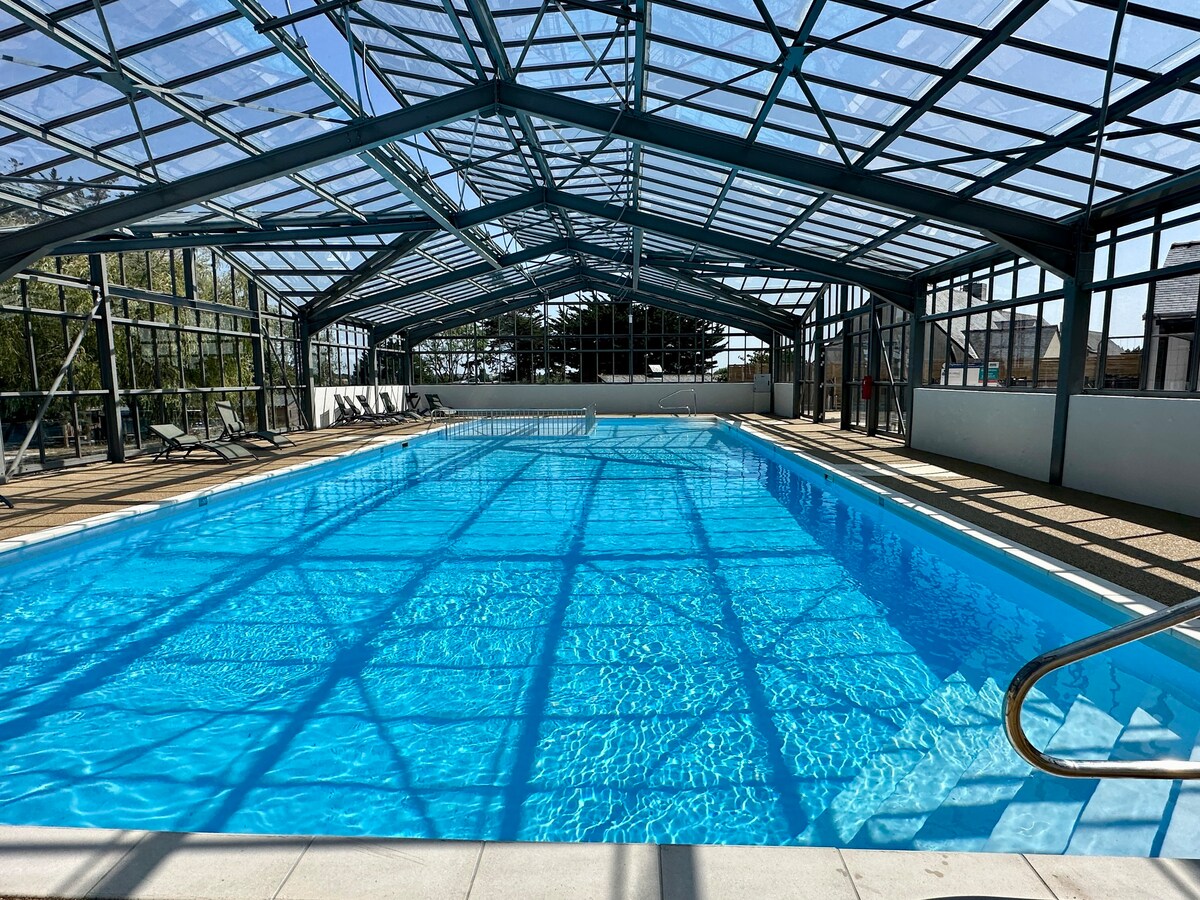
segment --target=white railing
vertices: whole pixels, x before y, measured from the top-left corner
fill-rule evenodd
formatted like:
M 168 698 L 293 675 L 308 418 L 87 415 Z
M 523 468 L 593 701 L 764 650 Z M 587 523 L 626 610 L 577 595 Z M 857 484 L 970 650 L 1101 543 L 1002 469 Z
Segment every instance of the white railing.
M 594 430 L 596 422 L 594 407 L 565 409 L 541 409 L 521 408 L 499 409 L 471 409 L 459 408 L 431 416 L 431 424 L 443 423 L 447 426 L 441 433 L 446 437 L 514 437 L 537 436 L 581 436 L 589 434 Z
M 665 396 L 658 401 L 658 406 L 661 411 L 668 412 L 672 412 L 677 414 L 681 411 L 685 412 L 690 416 L 695 415 L 697 410 L 697 397 L 695 389 L 680 389 Z M 669 400 L 681 394 L 691 394 L 691 403 L 680 406 L 669 406 L 663 405 Z

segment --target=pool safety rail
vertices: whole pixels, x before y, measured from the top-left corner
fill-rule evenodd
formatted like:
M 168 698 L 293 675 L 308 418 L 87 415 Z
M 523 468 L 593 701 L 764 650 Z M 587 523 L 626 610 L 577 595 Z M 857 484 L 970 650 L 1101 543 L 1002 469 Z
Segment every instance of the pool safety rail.
M 1058 776 L 1080 778 L 1135 778 L 1169 780 L 1200 779 L 1200 760 L 1079 760 L 1051 756 L 1033 746 L 1023 728 L 1021 718 L 1023 702 L 1036 683 L 1044 676 L 1071 663 L 1162 632 L 1200 616 L 1200 595 L 1179 604 L 1138 618 L 1040 655 L 1024 665 L 1010 683 L 1004 699 L 1004 722 L 1009 741 L 1023 758 L 1038 769 Z
M 522 408 L 500 409 L 469 409 L 459 408 L 430 420 L 447 425 L 441 433 L 448 438 L 481 437 L 572 436 L 590 435 L 595 429 L 596 419 L 594 407 L 566 409 L 532 409 Z
M 697 410 L 697 397 L 695 389 L 679 389 L 665 396 L 658 401 L 658 406 L 661 411 L 674 413 L 685 412 L 690 416 L 695 415 Z M 672 406 L 664 405 L 667 401 L 682 395 L 686 395 L 691 394 L 690 404 L 686 403 L 682 405 L 677 404 Z

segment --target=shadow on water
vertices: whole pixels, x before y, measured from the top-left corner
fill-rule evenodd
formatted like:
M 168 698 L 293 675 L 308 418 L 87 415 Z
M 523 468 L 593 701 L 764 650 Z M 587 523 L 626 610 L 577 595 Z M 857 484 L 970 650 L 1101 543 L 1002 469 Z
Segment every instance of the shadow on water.
M 386 595 L 362 618 L 342 623 L 325 606 L 319 578 L 352 573 L 379 557 L 341 546 L 327 556 L 316 552 L 327 538 L 388 505 L 417 484 L 433 485 L 441 473 L 458 473 L 487 455 L 487 441 L 454 452 L 415 476 L 393 482 L 377 479 L 329 517 L 311 505 L 297 511 L 310 526 L 257 557 L 213 556 L 241 566 L 202 595 L 156 602 L 140 615 L 138 632 L 127 640 L 112 632 L 92 635 L 70 659 L 59 659 L 39 673 L 37 684 L 10 690 L 9 702 L 19 701 L 25 690 L 50 689 L 0 724 L 0 741 L 10 742 L 33 731 L 46 716 L 64 709 L 158 650 L 172 638 L 215 613 L 220 613 L 270 572 L 286 567 L 297 575 L 305 603 L 319 615 L 317 627 L 334 647 L 331 656 L 302 678 L 295 702 L 272 710 L 280 715 L 244 755 L 208 777 L 216 799 L 196 804 L 182 827 L 220 832 L 257 801 L 251 796 L 264 786 L 277 787 L 273 773 L 313 722 L 332 715 L 326 707 L 339 689 L 348 688 L 360 699 L 355 713 L 384 753 L 378 772 L 364 773 L 364 781 L 317 777 L 287 785 L 325 793 L 331 804 L 355 804 L 354 789 L 406 808 L 405 833 L 430 837 L 478 835 L 506 840 L 530 837 L 531 797 L 544 790 L 541 753 L 552 718 L 581 720 L 581 730 L 618 718 L 616 709 L 593 715 L 563 711 L 554 688 L 565 670 L 561 654 L 570 619 L 584 604 L 574 595 L 580 573 L 614 561 L 639 561 L 658 575 L 682 569 L 712 595 L 711 613 L 688 608 L 668 591 L 640 593 L 643 602 L 632 611 L 665 623 L 680 622 L 722 645 L 736 668 L 741 715 L 752 734 L 764 783 L 749 786 L 771 791 L 772 842 L 798 842 L 820 810 L 806 798 L 805 788 L 814 778 L 795 757 L 781 721 L 794 718 L 798 730 L 816 728 L 810 720 L 825 714 L 841 723 L 869 722 L 877 741 L 891 736 L 923 697 L 870 701 L 841 684 L 820 680 L 821 666 L 845 665 L 854 651 L 826 659 L 816 648 L 806 648 L 806 672 L 783 669 L 788 630 L 817 624 L 836 630 L 859 623 L 855 613 L 840 616 L 823 604 L 824 596 L 796 600 L 788 618 L 772 622 L 778 633 L 763 636 L 743 609 L 746 592 L 723 566 L 730 554 L 693 473 L 697 466 L 672 464 L 657 467 L 660 490 L 669 493 L 682 512 L 689 549 L 591 547 L 586 531 L 602 508 L 601 486 L 619 480 L 611 470 L 630 462 L 625 453 L 587 455 L 587 471 L 570 482 L 570 496 L 561 500 L 574 505 L 565 552 L 508 552 L 507 546 L 460 553 L 454 546 L 506 493 L 537 480 L 536 458 L 506 454 L 509 463 L 500 476 L 495 471 L 441 483 L 442 491 L 465 490 L 470 500 L 460 515 L 439 531 L 431 526 L 423 552 L 405 556 Z M 521 562 L 554 571 L 545 594 L 525 621 L 489 625 L 498 635 L 507 627 L 529 645 L 502 662 L 455 653 L 449 638 L 444 647 L 446 658 L 416 660 L 428 668 L 443 666 L 483 684 L 500 681 L 506 665 L 521 671 L 511 677 L 516 687 L 500 707 L 479 714 L 509 744 L 477 768 L 477 780 L 468 786 L 489 811 L 458 811 L 453 805 L 436 805 L 420 737 L 453 725 L 449 717 L 406 710 L 403 720 L 429 730 L 397 734 L 395 706 L 385 709 L 367 674 L 368 667 L 411 664 L 413 659 L 381 660 L 391 628 L 448 562 L 453 567 Z M 853 581 L 900 590 L 898 578 L 912 576 L 913 563 L 900 550 L 881 557 L 870 552 L 881 543 L 874 525 L 842 508 L 832 512 L 820 495 L 785 472 L 765 470 L 765 483 L 771 495 L 817 538 L 821 554 L 835 558 Z M 982 680 L 994 656 L 1011 653 L 1014 636 L 957 614 L 951 592 L 930 593 L 901 611 L 888 607 L 881 614 L 917 651 L 939 681 L 964 668 L 964 661 L 948 650 L 948 630 L 984 648 L 971 671 Z M 680 726 L 649 750 L 646 771 L 659 772 L 668 762 L 687 761 L 690 743 L 701 730 L 703 714 L 733 707 L 733 687 L 699 697 L 671 694 L 657 706 L 633 716 L 626 711 L 616 727 L 637 725 L 637 715 Z M 475 597 L 438 597 L 425 623 L 403 622 L 405 639 L 436 630 L 449 636 L 462 624 L 452 616 Z M 801 683 L 812 678 L 825 706 L 799 709 L 764 680 L 772 667 Z M 790 552 L 751 549 L 731 555 L 749 565 L 790 561 L 794 566 L 819 555 L 808 549 Z M 182 731 L 169 738 L 146 739 L 106 760 L 110 770 L 175 740 L 182 742 Z M 582 815 L 582 836 L 608 839 L 605 829 L 614 824 L 599 804 Z M 689 802 L 712 786 L 699 782 L 656 785 L 659 794 Z M 652 789 L 585 781 L 586 764 L 572 774 L 578 779 L 567 786 L 586 791 Z M 128 875 L 153 867 L 153 852 L 168 855 L 176 850 L 167 837 L 147 843 L 148 861 Z M 94 782 L 96 768 L 85 776 L 54 772 L 68 793 L 74 785 Z M 825 774 L 832 789 L 840 789 L 852 775 L 842 771 Z M 620 658 L 627 674 L 652 663 Z M 623 526 L 631 535 L 654 527 L 636 520 Z M 601 670 L 612 665 L 588 661 L 598 686 Z M 886 663 L 887 652 L 876 647 L 866 656 Z M 367 785 L 365 776 L 373 773 L 387 783 Z M 299 567 L 301 560 L 319 564 L 313 569 Z

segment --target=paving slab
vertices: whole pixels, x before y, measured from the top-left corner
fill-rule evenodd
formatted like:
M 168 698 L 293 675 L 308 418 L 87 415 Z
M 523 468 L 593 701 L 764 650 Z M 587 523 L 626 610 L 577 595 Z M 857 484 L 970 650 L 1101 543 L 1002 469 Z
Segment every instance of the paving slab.
M 311 838 L 280 836 L 150 832 L 86 893 L 88 898 L 127 898 L 137 900 L 249 900 L 274 897 L 301 857 Z
M 0 896 L 43 897 L 82 897 L 144 837 L 142 832 L 77 828 L 27 827 L 0 827 Z
M 1019 855 L 1013 854 L 842 850 L 841 854 L 861 900 L 980 900 L 984 898 L 1002 898 L 1006 900 L 1055 900 L 1054 895 L 1027 861 Z M 1120 894 L 1109 894 L 1110 900 L 1118 898 Z
M 735 847 L 731 846 L 681 846 L 661 847 L 662 900 L 724 900 L 728 898 L 763 900 L 803 897 L 820 898 L 824 900 L 856 900 L 857 896 L 844 863 L 836 848 Z
M 1176 900 L 1195 900 L 1200 897 L 1200 860 L 1158 859 L 1126 857 L 1055 856 L 1030 854 L 1025 857 L 1060 900 Z
M 659 847 L 648 844 L 613 844 L 487 843 L 484 848 L 468 900 L 618 900 L 660 900 Z
M 422 840 L 385 840 L 316 838 L 308 847 L 276 896 L 280 900 L 344 900 L 352 897 L 356 900 L 447 900 L 467 897 L 483 846 L 481 842 Z

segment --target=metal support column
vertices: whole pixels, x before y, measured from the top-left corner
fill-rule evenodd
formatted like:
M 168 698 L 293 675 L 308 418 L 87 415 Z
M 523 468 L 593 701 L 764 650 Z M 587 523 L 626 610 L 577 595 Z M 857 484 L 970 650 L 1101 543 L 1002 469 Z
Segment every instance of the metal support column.
M 104 404 L 108 458 L 111 462 L 125 462 L 124 430 L 119 392 L 119 379 L 105 256 L 101 254 L 92 254 L 89 258 L 90 279 L 99 299 L 99 309 L 96 321 L 97 348 L 101 386 L 105 391 Z
M 315 369 L 311 328 L 307 318 L 301 315 L 298 322 L 300 376 L 302 383 L 298 386 L 300 391 L 301 409 L 305 427 L 310 430 L 317 430 L 315 394 Z
M 790 405 L 789 418 L 795 419 L 799 417 L 801 406 L 802 379 L 801 358 L 803 335 L 803 329 L 798 328 L 793 332 L 792 369 L 792 401 Z
M 826 364 L 825 341 L 827 292 L 832 288 L 825 288 L 815 301 L 818 305 L 816 317 L 816 335 L 814 343 L 814 386 L 813 419 L 814 423 L 823 423 L 825 418 L 825 398 Z
M 905 431 L 905 447 L 912 447 L 913 424 L 915 419 L 915 401 L 916 391 L 920 386 L 924 368 L 925 350 L 925 325 L 921 318 L 925 315 L 926 290 L 924 282 L 915 281 L 912 298 L 913 306 L 910 321 L 908 372 L 908 380 L 905 389 L 905 406 L 907 413 L 907 421 Z
M 407 392 L 411 392 L 414 384 L 414 369 L 412 347 L 412 343 L 410 339 L 409 332 L 401 332 L 399 336 L 402 342 L 403 351 L 402 356 L 402 364 L 401 381 Z
M 629 302 L 627 307 L 628 315 L 628 363 L 629 383 L 632 384 L 634 380 L 634 318 L 632 302 Z
M 258 389 L 255 394 L 257 423 L 258 430 L 272 428 L 268 409 L 269 403 L 266 373 L 267 369 L 263 343 L 264 339 L 261 317 L 260 297 L 257 284 L 251 280 L 249 284 L 248 306 L 251 313 L 250 326 L 253 374 L 254 382 Z
M 839 425 L 841 430 L 849 430 L 852 425 L 852 391 L 851 378 L 854 362 L 854 344 L 850 327 L 854 319 L 842 319 L 841 324 L 842 333 L 841 348 L 841 393 Z M 838 306 L 839 312 L 845 312 L 849 307 L 846 285 L 838 285 L 836 289 L 841 293 L 841 301 Z
M 771 377 L 772 385 L 768 400 L 768 415 L 775 416 L 775 396 L 774 385 L 778 379 L 780 355 L 779 348 L 780 336 L 777 331 L 771 330 L 768 348 L 768 371 Z
M 1064 280 L 1064 304 L 1060 353 L 1052 436 L 1049 482 L 1056 485 L 1062 484 L 1065 462 L 1069 410 L 1071 397 L 1082 392 L 1085 386 L 1091 298 L 1091 292 L 1080 284 L 1091 277 L 1094 264 L 1094 236 L 1085 236 L 1083 247 L 1076 258 L 1075 276 Z
M 366 353 L 366 384 L 377 391 L 379 383 L 378 360 L 378 339 L 372 330 L 368 337 L 368 347 Z M 372 399 L 377 401 L 373 394 Z
M 869 296 L 870 309 L 867 336 L 867 374 L 872 380 L 873 388 L 866 405 L 866 432 L 868 436 L 876 436 L 878 429 L 878 407 L 882 335 L 880 331 L 878 311 L 879 300 L 872 292 Z

